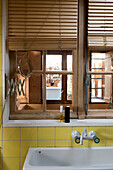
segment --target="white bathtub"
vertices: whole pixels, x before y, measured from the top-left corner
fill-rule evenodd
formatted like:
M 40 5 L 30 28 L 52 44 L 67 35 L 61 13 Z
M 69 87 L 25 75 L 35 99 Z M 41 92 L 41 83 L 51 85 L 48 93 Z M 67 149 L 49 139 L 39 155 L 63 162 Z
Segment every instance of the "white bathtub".
M 30 148 L 27 155 L 24 165 L 23 170 L 113 170 L 113 147 L 93 147 L 89 148 L 85 147 L 79 148 Z

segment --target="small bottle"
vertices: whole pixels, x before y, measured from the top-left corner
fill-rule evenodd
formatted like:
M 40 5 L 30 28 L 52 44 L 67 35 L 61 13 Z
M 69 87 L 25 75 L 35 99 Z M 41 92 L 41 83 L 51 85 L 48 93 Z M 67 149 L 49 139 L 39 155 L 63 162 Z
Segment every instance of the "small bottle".
M 60 122 L 63 122 L 63 106 L 61 104 L 60 109 Z
M 65 109 L 65 123 L 69 123 L 70 121 L 70 106 L 66 106 Z

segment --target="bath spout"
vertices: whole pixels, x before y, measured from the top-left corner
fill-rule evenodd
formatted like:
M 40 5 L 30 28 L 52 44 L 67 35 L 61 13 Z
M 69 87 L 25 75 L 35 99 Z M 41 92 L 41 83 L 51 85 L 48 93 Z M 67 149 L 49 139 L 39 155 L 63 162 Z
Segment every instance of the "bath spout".
M 82 133 L 80 137 L 80 145 L 83 145 L 83 139 L 87 136 L 87 132 L 86 128 L 84 128 Z

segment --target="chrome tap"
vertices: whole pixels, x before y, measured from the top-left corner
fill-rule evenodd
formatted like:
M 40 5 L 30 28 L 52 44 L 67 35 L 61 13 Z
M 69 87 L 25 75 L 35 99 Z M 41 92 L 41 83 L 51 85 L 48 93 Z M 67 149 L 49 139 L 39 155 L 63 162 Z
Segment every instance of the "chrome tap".
M 90 131 L 87 136 L 87 132 L 86 128 L 84 128 L 82 133 L 81 136 L 80 136 L 78 131 L 73 131 L 71 135 L 73 139 L 74 138 L 75 139 L 75 143 L 79 144 L 80 142 L 80 145 L 83 145 L 83 140 L 92 140 L 96 143 L 98 144 L 100 141 L 100 139 L 96 136 L 96 132 L 94 131 Z
M 84 128 L 82 133 L 80 137 L 80 145 L 83 145 L 83 139 L 87 139 L 87 132 L 86 128 Z

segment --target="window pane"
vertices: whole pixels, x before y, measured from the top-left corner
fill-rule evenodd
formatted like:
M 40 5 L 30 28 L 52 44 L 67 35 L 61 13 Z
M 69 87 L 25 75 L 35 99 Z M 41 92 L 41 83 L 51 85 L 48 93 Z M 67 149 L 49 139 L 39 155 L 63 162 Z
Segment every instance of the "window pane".
M 90 92 L 91 102 L 103 103 L 104 102 L 109 103 L 111 101 L 112 103 L 112 93 L 113 95 L 112 88 L 112 75 L 91 75 L 90 88 Z
M 91 56 L 91 71 L 97 72 L 96 71 L 98 72 L 101 71 L 105 71 L 105 53 L 92 53 Z
M 72 71 L 72 55 L 67 55 L 67 69 L 68 71 Z
M 46 77 L 46 100 L 61 100 L 62 96 L 61 94 L 62 92 L 62 76 L 57 74 L 53 74 L 52 76 L 52 74 L 48 74 Z
M 31 77 L 27 78 L 26 82 L 23 87 L 25 95 L 24 96 L 22 92 L 21 92 L 20 96 L 18 92 L 16 100 L 17 106 L 17 110 L 42 110 L 42 102 L 43 104 L 42 97 L 42 75 L 34 74 L 32 74 Z M 22 84 L 24 78 L 19 74 L 18 77 L 18 82 L 20 79 Z M 21 90 L 21 83 L 19 86 L 20 92 Z
M 62 70 L 62 55 L 46 55 L 46 71 L 51 71 L 58 70 L 58 71 Z
M 33 70 L 42 70 L 42 56 L 41 51 L 30 51 L 26 52 L 17 52 L 17 71 L 18 69 L 18 65 L 21 59 L 21 58 L 25 56 L 26 57 L 27 56 L 30 60 L 33 67 Z
M 72 75 L 67 75 L 67 100 L 72 100 Z

